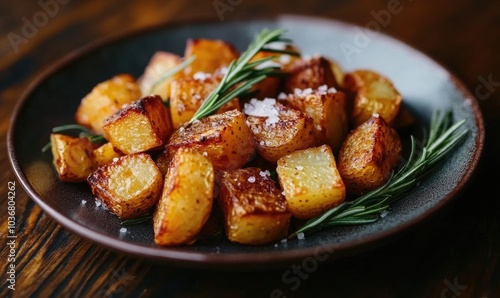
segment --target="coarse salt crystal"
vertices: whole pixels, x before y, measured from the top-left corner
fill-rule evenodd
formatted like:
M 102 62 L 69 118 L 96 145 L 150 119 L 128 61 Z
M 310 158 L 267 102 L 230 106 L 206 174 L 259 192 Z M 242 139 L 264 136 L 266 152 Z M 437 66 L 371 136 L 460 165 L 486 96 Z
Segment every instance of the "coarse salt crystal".
M 118 157 L 114 157 L 112 160 L 114 162 L 116 162 L 120 159 Z
M 264 146 L 265 144 L 266 143 L 262 140 L 259 142 L 260 146 Z M 255 132 L 255 131 L 254 130 L 254 132 Z
M 127 232 L 127 228 L 123 227 L 122 228 L 121 227 L 119 231 L 121 232 L 119 233 L 126 233 Z
M 382 210 L 380 213 L 380 217 L 383 218 L 387 216 L 389 212 L 386 210 Z
M 185 128 L 181 126 L 179 129 L 180 132 L 182 132 L 186 129 Z
M 206 79 L 211 77 L 211 74 L 202 72 L 201 71 L 196 73 L 193 76 L 194 79 L 197 80 L 206 80 Z
M 248 178 L 248 182 L 253 183 L 257 180 L 256 179 L 254 176 L 252 176 Z
M 102 203 L 100 203 L 102 202 L 96 199 L 95 202 L 96 207 L 100 207 Z
M 285 191 L 282 191 L 281 194 L 284 195 L 285 195 Z
M 317 90 L 320 91 L 327 91 L 328 90 L 328 86 L 325 84 L 319 87 L 318 88 Z
M 317 130 L 322 130 L 321 126 L 318 124 L 316 127 Z
M 304 167 L 299 165 L 299 166 L 296 167 L 297 170 L 301 171 L 305 168 Z
M 270 176 L 270 172 L 267 170 L 263 171 L 260 171 L 259 175 L 260 173 L 260 176 L 264 177 L 269 176 Z
M 88 202 L 86 200 L 82 200 L 81 203 L 83 205 L 84 205 Z
M 282 92 L 278 95 L 278 100 L 286 100 L 288 97 L 286 93 Z
M 244 113 L 251 116 L 267 117 L 265 124 L 268 125 L 273 125 L 279 121 L 279 116 L 279 111 L 275 108 L 276 100 L 272 98 L 264 98 L 264 100 L 259 100 L 253 97 L 249 103 L 245 103 L 244 108 Z
M 208 157 L 208 153 L 205 151 L 201 154 L 206 157 L 207 155 Z
M 287 239 L 285 238 L 280 241 L 282 243 L 287 243 Z
M 330 93 L 336 93 L 337 91 L 337 89 L 333 87 L 329 88 L 327 92 Z
M 300 232 L 302 233 L 297 233 L 297 239 L 301 240 L 305 239 L 305 237 L 304 233 Z

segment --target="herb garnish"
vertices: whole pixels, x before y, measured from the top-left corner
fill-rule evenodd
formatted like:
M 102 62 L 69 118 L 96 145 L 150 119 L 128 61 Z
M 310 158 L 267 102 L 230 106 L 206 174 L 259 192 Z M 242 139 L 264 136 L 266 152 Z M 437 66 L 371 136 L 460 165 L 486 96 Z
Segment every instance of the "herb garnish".
M 310 233 L 315 232 L 327 227 L 346 225 L 355 225 L 371 223 L 379 220 L 381 212 L 388 209 L 390 205 L 397 201 L 409 190 L 417 184 L 430 173 L 434 165 L 440 161 L 453 149 L 462 141 L 468 132 L 468 129 L 458 131 L 461 126 L 465 123 L 465 119 L 452 125 L 451 113 L 441 113 L 438 111 L 433 114 L 429 129 L 429 136 L 424 142 L 422 148 L 417 148 L 415 138 L 411 135 L 411 152 L 406 162 L 399 171 L 392 175 L 390 179 L 384 185 L 357 198 L 351 201 L 345 202 L 319 216 L 308 221 L 300 228 L 287 238 L 294 238 L 300 233 Z
M 80 130 L 79 137 L 84 137 L 88 138 L 91 142 L 96 143 L 101 143 L 106 141 L 106 139 L 101 135 L 96 134 L 91 130 L 88 128 L 81 125 L 75 124 L 70 124 L 66 125 L 60 126 L 52 128 L 52 133 L 58 133 L 67 131 L 72 130 Z M 51 142 L 49 142 L 42 148 L 42 152 L 44 152 L 48 151 L 51 147 Z

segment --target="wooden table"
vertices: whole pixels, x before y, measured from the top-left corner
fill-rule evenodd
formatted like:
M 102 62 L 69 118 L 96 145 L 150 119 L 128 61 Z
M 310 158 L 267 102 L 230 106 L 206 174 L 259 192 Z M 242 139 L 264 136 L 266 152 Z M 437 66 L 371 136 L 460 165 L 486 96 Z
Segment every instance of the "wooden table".
M 493 1 L 401 0 L 403 11 L 393 15 L 383 31 L 408 43 L 434 58 L 458 76 L 480 100 L 487 126 L 487 143 L 480 168 L 466 191 L 443 211 L 382 247 L 371 249 L 346 259 L 325 263 L 301 281 L 298 289 L 292 289 L 281 278 L 287 268 L 262 272 L 214 272 L 176 268 L 152 263 L 110 251 L 75 235 L 60 226 L 35 205 L 17 183 L 16 196 L 18 238 L 15 292 L 8 289 L 6 261 L 10 252 L 6 238 L 7 224 L 7 188 L 15 179 L 6 154 L 1 155 L 0 235 L 3 240 L 0 256 L 1 280 L 0 296 L 33 297 L 150 297 L 267 297 L 275 289 L 281 290 L 289 297 L 301 296 L 370 297 L 500 297 L 500 202 L 493 186 L 498 184 L 500 141 L 500 6 Z M 0 1 L 0 91 L 0 117 L 1 147 L 4 153 L 10 114 L 23 91 L 38 74 L 62 56 L 100 37 L 165 22 L 202 18 L 215 19 L 230 19 L 267 13 L 296 13 L 335 18 L 363 26 L 374 18 L 372 13 L 385 9 L 394 0 L 360 1 L 295 1 L 246 1 L 242 0 L 192 1 L 85 1 L 54 0 L 28 1 Z M 23 33 L 23 25 L 38 16 L 36 27 Z M 227 10 L 215 10 L 214 5 L 226 5 Z M 14 39 L 10 33 L 16 33 L 22 39 Z

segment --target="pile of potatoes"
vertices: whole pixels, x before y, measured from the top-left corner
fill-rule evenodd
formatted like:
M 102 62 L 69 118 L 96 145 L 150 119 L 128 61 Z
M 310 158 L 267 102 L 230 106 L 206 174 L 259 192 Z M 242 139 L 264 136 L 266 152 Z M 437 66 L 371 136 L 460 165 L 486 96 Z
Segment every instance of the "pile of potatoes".
M 398 130 L 415 122 L 410 113 L 402 107 L 402 97 L 389 79 L 374 71 L 361 69 L 346 73 L 333 59 L 322 56 L 300 56 L 277 55 L 273 62 L 289 74 L 283 78 L 267 78 L 254 86 L 255 98 L 236 98 L 226 104 L 215 114 L 187 124 L 204 100 L 218 85 L 231 62 L 241 55 L 230 43 L 223 40 L 189 39 L 183 57 L 170 52 L 158 51 L 151 58 L 142 75 L 136 79 L 131 74 L 119 74 L 95 86 L 81 101 L 75 115 L 75 122 L 105 137 L 106 143 L 97 146 L 87 138 L 53 133 L 51 137 L 53 164 L 62 181 L 88 183 L 94 196 L 110 211 L 123 220 L 136 218 L 153 212 L 154 242 L 161 246 L 191 244 L 200 238 L 209 224 L 220 220 L 221 226 L 229 240 L 244 244 L 268 244 L 287 237 L 291 222 L 313 218 L 353 197 L 358 196 L 384 184 L 399 163 L 402 146 Z M 191 56 L 197 56 L 194 62 L 173 76 L 160 80 L 161 76 Z M 253 60 L 277 54 L 260 51 Z M 281 47 L 298 48 L 277 44 Z

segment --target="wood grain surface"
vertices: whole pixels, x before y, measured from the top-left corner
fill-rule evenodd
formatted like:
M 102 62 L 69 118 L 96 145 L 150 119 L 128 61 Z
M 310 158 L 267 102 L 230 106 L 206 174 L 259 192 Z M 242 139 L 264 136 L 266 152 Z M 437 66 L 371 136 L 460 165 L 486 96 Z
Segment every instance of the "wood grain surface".
M 202 19 L 224 20 L 281 13 L 304 14 L 338 19 L 363 26 L 373 19 L 373 13 L 387 8 L 395 0 L 277 1 L 251 0 L 164 1 L 99 1 L 53 0 L 27 1 L 1 0 L 0 5 L 0 142 L 0 240 L 0 297 L 267 297 L 280 292 L 289 297 L 500 297 L 500 201 L 496 191 L 500 146 L 500 5 L 497 1 L 415 0 L 400 1 L 403 11 L 392 16 L 383 31 L 410 44 L 435 59 L 458 76 L 479 99 L 486 122 L 486 146 L 480 167 L 463 195 L 430 219 L 380 247 L 369 249 L 349 258 L 324 263 L 315 271 L 303 277 L 297 287 L 283 280 L 283 275 L 289 268 L 259 272 L 229 272 L 193 270 L 157 264 L 110 251 L 69 232 L 50 218 L 29 198 L 15 179 L 6 152 L 6 138 L 11 114 L 22 93 L 39 74 L 64 55 L 102 37 L 168 22 Z M 16 224 L 16 281 L 15 292 L 9 289 L 7 260 L 9 256 L 7 210 L 9 182 L 15 182 Z M 23 35 L 24 23 L 37 17 L 39 26 L 33 31 Z M 231 7 L 222 14 L 213 7 L 221 2 Z M 41 13 L 49 3 L 51 12 L 45 20 Z M 23 38 L 14 41 L 12 33 Z

